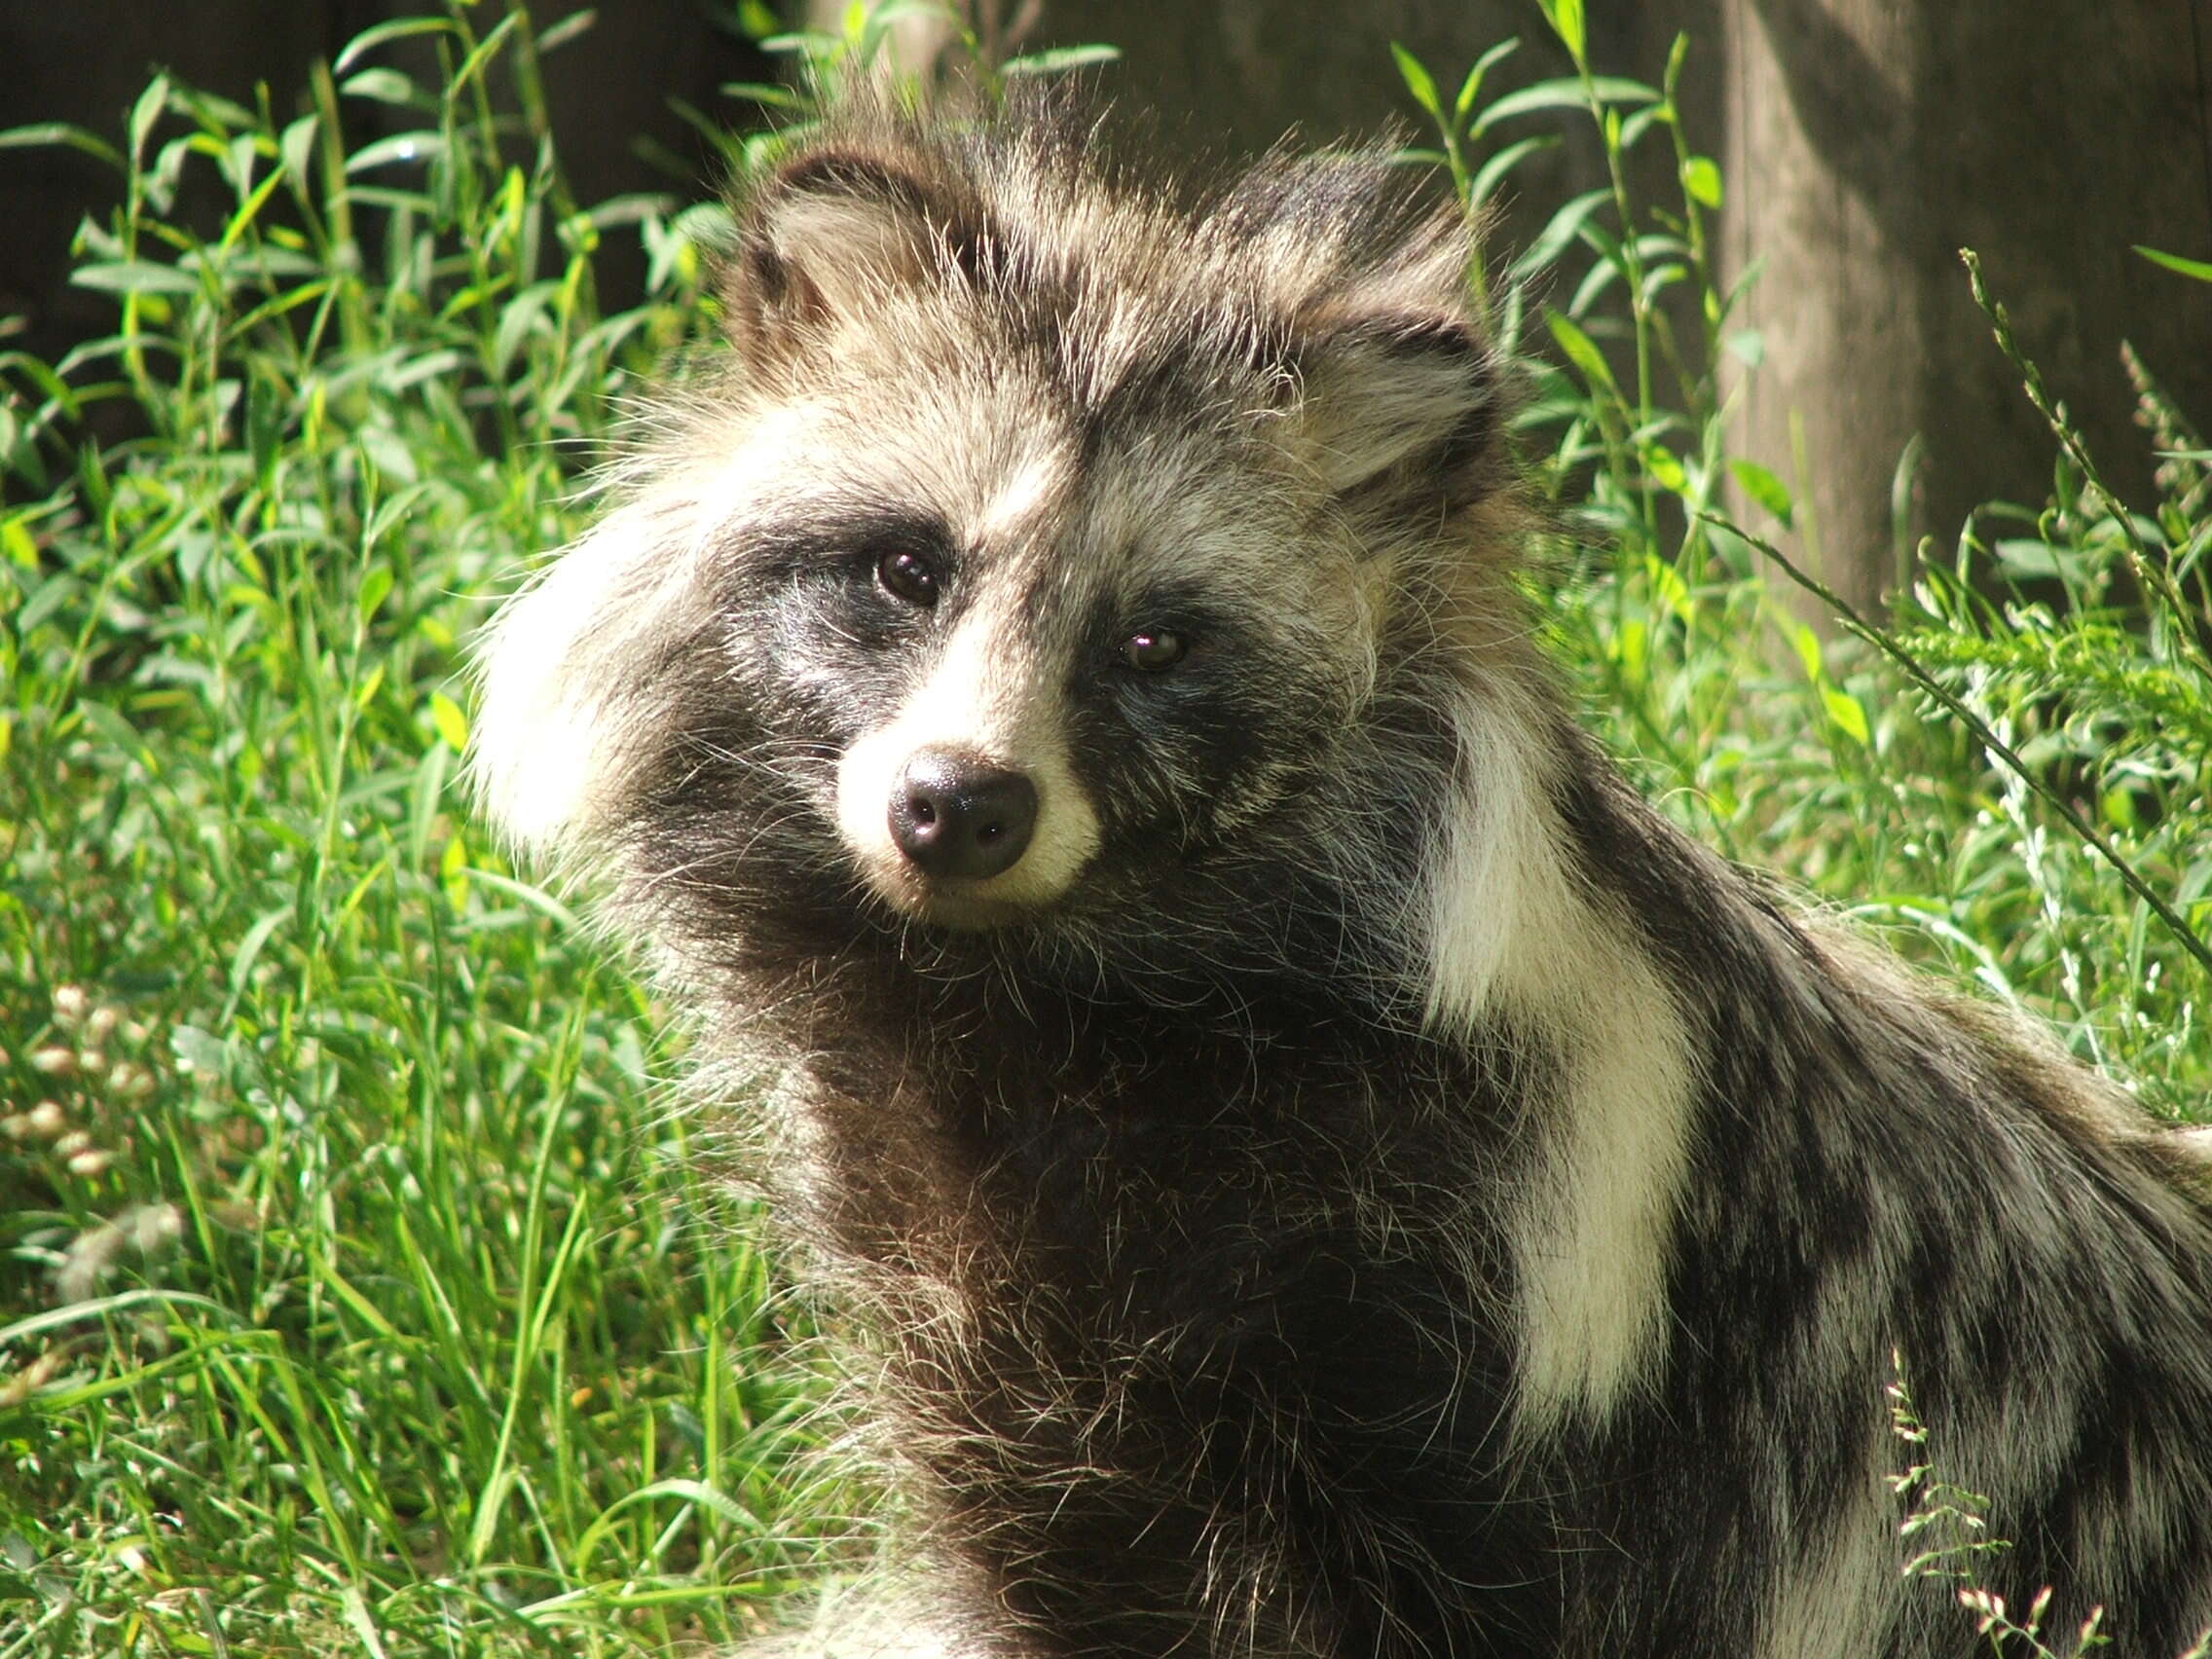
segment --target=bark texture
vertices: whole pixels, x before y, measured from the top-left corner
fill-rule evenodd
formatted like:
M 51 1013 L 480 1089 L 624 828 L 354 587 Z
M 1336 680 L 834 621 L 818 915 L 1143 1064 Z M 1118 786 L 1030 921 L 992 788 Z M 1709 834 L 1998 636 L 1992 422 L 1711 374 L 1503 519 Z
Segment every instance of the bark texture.
M 1726 59 L 1726 257 L 1735 270 L 1762 266 L 1744 319 L 1763 335 L 1766 362 L 1748 384 L 1745 451 L 1798 488 L 1829 580 L 1863 607 L 1899 580 L 1899 559 L 1926 534 L 1947 551 L 1974 504 L 1995 497 L 2035 503 L 2048 490 L 2054 446 L 1974 306 L 1957 250 L 1972 246 L 2054 394 L 2066 399 L 2110 481 L 2140 502 L 2152 464 L 2118 351 L 2125 337 L 2199 419 L 2212 415 L 2212 289 L 2161 271 L 2130 250 L 2140 242 L 2200 257 L 2212 246 L 2212 182 L 2203 0 L 2048 0 L 2033 7 L 1974 0 L 1723 0 Z M 1894 524 L 1891 498 L 1900 452 L 1917 433 L 1925 460 Z

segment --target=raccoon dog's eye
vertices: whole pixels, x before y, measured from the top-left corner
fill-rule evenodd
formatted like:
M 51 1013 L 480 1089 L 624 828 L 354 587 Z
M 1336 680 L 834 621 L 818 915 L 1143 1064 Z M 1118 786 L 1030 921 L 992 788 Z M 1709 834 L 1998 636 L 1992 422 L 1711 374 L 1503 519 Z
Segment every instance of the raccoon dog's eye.
M 939 581 L 937 572 L 925 558 L 909 550 L 894 549 L 880 554 L 875 567 L 876 577 L 883 590 L 904 603 L 926 610 L 937 603 Z
M 1184 640 L 1172 631 L 1161 629 L 1150 629 L 1133 634 L 1124 643 L 1123 655 L 1129 667 L 1143 673 L 1159 673 L 1170 668 L 1184 657 L 1187 648 Z

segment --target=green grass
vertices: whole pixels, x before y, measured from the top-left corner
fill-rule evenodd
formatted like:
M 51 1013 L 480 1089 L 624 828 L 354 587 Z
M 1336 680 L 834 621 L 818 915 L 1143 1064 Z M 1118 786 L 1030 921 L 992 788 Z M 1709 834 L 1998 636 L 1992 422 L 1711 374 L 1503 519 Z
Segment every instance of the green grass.
M 124 1654 L 615 1655 L 738 1639 L 804 1569 L 863 1535 L 855 1493 L 801 1471 L 823 1388 L 803 1319 L 755 1247 L 750 1216 L 716 1187 L 711 1133 L 679 1107 L 682 1061 L 645 991 L 471 827 L 453 788 L 468 717 L 462 644 L 513 571 L 589 520 L 579 490 L 632 383 L 694 341 L 716 207 L 571 202 L 536 92 L 536 41 L 522 12 L 460 9 L 367 34 L 290 104 L 247 109 L 157 81 L 120 138 L 42 131 L 114 161 L 118 198 L 86 225 L 79 280 L 114 297 L 115 328 L 55 365 L 0 354 L 0 1659 Z M 2164 496 L 2123 518 L 2071 455 L 2047 508 L 1985 513 L 1884 625 L 2021 762 L 2016 771 L 1873 645 L 1794 622 L 1748 537 L 1794 547 L 1783 486 L 1733 461 L 1712 364 L 1743 341 L 1707 266 L 1702 223 L 1723 182 L 1677 132 L 1670 92 L 1580 70 L 1515 104 L 1429 94 L 1463 191 L 1493 189 L 1549 123 L 1597 117 L 1612 143 L 1673 145 L 1683 194 L 1658 216 L 1615 178 L 1488 285 L 1502 329 L 1535 380 L 1524 434 L 1559 528 L 1544 552 L 1546 622 L 1592 713 L 1646 785 L 1701 835 L 1806 883 L 1924 961 L 2047 1014 L 2076 1051 L 2136 1078 L 2159 1111 L 2212 1095 L 2206 975 L 2184 936 L 2212 925 L 2212 784 L 2203 628 L 2209 484 L 2199 443 L 2166 412 Z M 653 276 L 643 305 L 604 310 L 593 276 L 602 243 L 640 238 Z M 2074 808 L 2178 915 L 2177 933 L 2067 825 Z M 231 207 L 197 225 L 178 206 L 186 178 L 215 181 Z M 395 69 L 399 34 L 434 48 L 440 75 L 417 84 Z M 404 131 L 355 148 L 346 128 L 373 104 Z M 849 65 L 871 48 L 859 36 L 797 44 Z M 1716 526 L 1733 486 L 1755 523 Z
M 11 357 L 0 588 L 4 989 L 0 1190 L 0 1654 L 622 1651 L 735 1635 L 837 1527 L 832 1496 L 793 1484 L 816 1385 L 745 1221 L 700 1172 L 712 1163 L 665 1083 L 680 1069 L 645 998 L 560 908 L 482 847 L 452 788 L 465 722 L 461 645 L 520 560 L 574 533 L 579 468 L 599 452 L 614 393 L 692 327 L 701 215 L 637 202 L 588 215 L 569 204 L 534 94 L 535 50 L 518 12 L 479 38 L 461 12 L 418 25 L 439 52 L 442 86 L 407 83 L 369 37 L 317 81 L 297 123 L 158 82 L 136 107 L 123 159 L 123 205 L 87 227 L 80 280 L 117 296 L 117 329 L 55 368 Z M 611 236 L 643 236 L 657 272 L 650 303 L 611 316 L 595 307 L 591 255 Z M 363 100 L 412 115 L 412 136 L 349 151 L 343 125 Z M 220 224 L 190 229 L 170 206 L 191 174 L 219 178 L 233 205 Z M 523 89 L 519 112 L 494 109 L 484 90 L 494 69 Z

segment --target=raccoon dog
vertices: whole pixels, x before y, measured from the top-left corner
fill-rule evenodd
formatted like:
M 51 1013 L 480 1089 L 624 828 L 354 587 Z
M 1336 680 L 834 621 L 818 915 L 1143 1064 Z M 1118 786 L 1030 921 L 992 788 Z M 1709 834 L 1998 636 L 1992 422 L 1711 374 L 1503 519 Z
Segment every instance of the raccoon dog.
M 766 1116 L 768 1180 L 809 1260 L 875 1337 L 873 1412 L 913 1472 L 933 1612 L 856 1621 L 844 1648 L 1010 1654 L 1839 1659 L 1967 1654 L 1979 1641 L 1947 1583 L 1904 1577 L 1886 1387 L 1899 1353 L 1943 1475 L 1993 1498 L 1982 1577 L 2019 1607 L 2051 1584 L 2050 1629 L 2104 1604 L 2119 1654 L 2169 1657 L 2212 1621 L 2212 1223 L 2202 1163 L 2046 1045 L 1809 921 L 1661 822 L 1580 734 L 1529 636 L 1497 365 L 1465 297 L 1468 233 L 1376 157 L 1270 161 L 1209 192 L 1137 188 L 1062 121 L 1019 117 L 967 125 L 859 121 L 794 154 L 752 197 L 721 292 L 725 363 L 663 401 L 608 517 L 506 608 L 488 643 L 475 777 L 492 815 L 524 850 L 596 883 L 692 1010 L 746 1113 Z

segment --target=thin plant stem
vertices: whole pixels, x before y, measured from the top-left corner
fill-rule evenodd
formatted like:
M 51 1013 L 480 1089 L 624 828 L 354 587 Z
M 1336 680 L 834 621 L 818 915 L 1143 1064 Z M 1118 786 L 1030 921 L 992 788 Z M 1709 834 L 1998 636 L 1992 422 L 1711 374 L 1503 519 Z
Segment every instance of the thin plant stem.
M 1868 620 L 1844 598 L 1793 563 L 1775 546 L 1716 513 L 1701 512 L 1698 516 L 1714 528 L 1734 535 L 1782 571 L 1792 581 L 1825 603 L 1848 630 L 1897 663 L 1912 682 L 1962 721 L 1984 748 L 1996 756 L 2051 808 L 2080 839 L 2103 857 L 2129 889 L 2160 919 L 2180 944 L 2212 976 L 2212 949 L 2191 925 L 2142 878 L 2126 858 L 2062 795 L 2048 786 L 1993 728 L 1946 687 L 1886 631 Z

